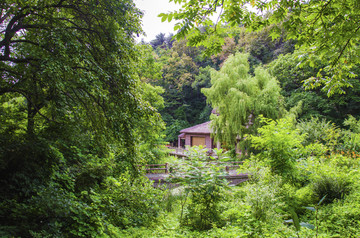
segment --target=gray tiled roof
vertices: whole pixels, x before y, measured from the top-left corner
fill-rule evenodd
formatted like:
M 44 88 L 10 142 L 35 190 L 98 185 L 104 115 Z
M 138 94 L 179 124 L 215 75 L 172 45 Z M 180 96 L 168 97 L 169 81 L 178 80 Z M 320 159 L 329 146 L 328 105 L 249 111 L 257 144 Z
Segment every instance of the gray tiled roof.
M 179 132 L 181 133 L 192 133 L 207 134 L 211 134 L 212 132 L 210 125 L 211 121 L 210 121 L 200 124 L 187 128 L 184 129 Z

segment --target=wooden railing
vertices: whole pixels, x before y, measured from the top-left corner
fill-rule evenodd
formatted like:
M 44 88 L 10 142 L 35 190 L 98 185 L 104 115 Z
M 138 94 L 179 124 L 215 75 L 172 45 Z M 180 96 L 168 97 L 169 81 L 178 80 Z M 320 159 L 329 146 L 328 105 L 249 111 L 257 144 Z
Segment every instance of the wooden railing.
M 243 163 L 243 161 L 233 161 L 229 162 L 217 162 L 221 164 L 222 163 L 233 164 L 231 165 L 226 165 L 225 167 L 227 173 L 228 171 L 229 173 L 230 169 L 235 168 L 240 168 L 240 165 L 244 164 Z
M 163 173 L 168 174 L 169 172 L 169 164 L 167 163 L 163 164 L 150 164 L 142 165 L 138 166 L 140 167 L 144 166 L 146 171 L 148 172 L 146 173 L 151 173 L 163 171 Z
M 144 166 L 147 173 L 156 173 L 162 171 L 164 172 L 162 173 L 168 174 L 170 170 L 170 167 L 168 163 L 164 163 L 166 164 L 153 164 L 139 165 L 139 167 L 140 167 Z M 232 169 L 234 168 L 238 168 L 244 163 L 241 161 L 233 161 L 229 162 L 209 162 L 204 164 L 214 164 L 219 165 L 232 164 L 230 165 L 226 165 L 225 168 L 226 172 L 228 172 Z
M 229 172 L 231 169 L 238 168 L 243 164 L 243 161 L 231 161 L 227 162 L 209 162 L 204 164 L 212 164 L 221 165 L 219 166 L 225 165 L 225 168 L 226 172 Z M 228 164 L 233 164 L 231 165 L 226 165 Z
M 184 149 L 186 148 L 179 147 L 181 148 L 177 147 L 168 147 L 168 149 L 172 150 L 176 153 L 180 153 L 184 154 L 186 150 Z
M 185 151 L 187 151 L 183 148 L 173 147 L 169 147 L 169 155 L 176 156 L 176 157 L 180 157 L 184 158 L 188 156 L 186 154 L 185 156 Z

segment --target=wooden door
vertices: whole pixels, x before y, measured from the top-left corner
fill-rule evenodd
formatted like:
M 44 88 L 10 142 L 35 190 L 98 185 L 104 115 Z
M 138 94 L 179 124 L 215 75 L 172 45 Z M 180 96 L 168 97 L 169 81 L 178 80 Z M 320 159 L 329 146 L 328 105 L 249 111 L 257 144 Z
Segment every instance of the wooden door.
M 191 137 L 191 146 L 197 146 L 201 145 L 206 146 L 205 139 L 205 137 L 196 136 L 192 136 L 194 137 Z

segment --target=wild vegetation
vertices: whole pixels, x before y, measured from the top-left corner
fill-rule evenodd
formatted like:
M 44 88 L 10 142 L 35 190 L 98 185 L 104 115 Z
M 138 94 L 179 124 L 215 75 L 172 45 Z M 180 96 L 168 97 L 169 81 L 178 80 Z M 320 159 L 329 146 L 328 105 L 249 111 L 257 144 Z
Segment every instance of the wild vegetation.
M 360 146 L 359 19 L 360 5 L 357 0 L 335 1 L 215 1 L 175 1 L 183 7 L 178 12 L 160 15 L 165 20 L 179 19 L 177 38 L 162 33 L 149 43 L 135 41 L 135 36 L 142 33 L 140 25 L 142 13 L 131 0 L 78 0 L 16 1 L 5 0 L 0 3 L 0 237 L 356 237 L 360 236 Z M 164 144 L 176 142 L 180 130 L 212 119 L 215 139 L 223 141 L 223 150 L 215 150 L 217 157 L 211 157 L 201 148 L 188 148 L 188 160 L 169 157 Z M 168 162 L 173 169 L 169 181 L 180 185 L 174 189 L 154 188 L 139 165 Z M 221 167 L 208 163 L 208 159 L 245 161 L 238 172 L 248 173 L 249 181 L 230 187 L 222 177 L 226 172 Z M 260 16 L 239 6 L 247 3 L 265 14 Z M 222 8 L 216 24 L 210 22 L 210 15 L 215 13 Z M 242 150 L 241 156 L 235 153 L 237 147 Z
M 294 118 L 289 117 L 276 120 L 262 118 L 260 127 L 256 136 L 249 137 L 253 145 L 260 153 L 252 154 L 245 162 L 240 171 L 249 173 L 251 179 L 234 187 L 227 186 L 225 181 L 219 181 L 218 176 L 214 177 L 223 173 L 218 167 L 214 170 L 210 167 L 201 172 L 198 168 L 207 156 L 198 149 L 192 148 L 189 152 L 189 160 L 178 162 L 190 164 L 189 175 L 184 181 L 177 181 L 181 186 L 168 191 L 163 200 L 163 211 L 156 222 L 140 228 L 132 228 L 122 231 L 121 236 L 138 237 L 355 237 L 359 236 L 360 225 L 358 221 L 360 214 L 359 176 L 360 154 L 358 150 L 347 149 L 354 141 L 349 138 L 359 137 L 358 133 L 352 130 L 340 129 L 333 124 L 315 119 L 296 123 Z M 346 122 L 352 121 L 353 125 L 360 125 L 350 117 Z M 310 127 L 313 134 L 307 133 Z

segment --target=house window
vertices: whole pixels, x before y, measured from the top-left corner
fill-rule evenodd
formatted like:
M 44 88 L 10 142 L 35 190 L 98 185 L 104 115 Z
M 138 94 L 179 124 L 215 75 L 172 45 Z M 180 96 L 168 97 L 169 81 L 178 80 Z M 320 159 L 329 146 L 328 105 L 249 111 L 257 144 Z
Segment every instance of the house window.
M 200 137 L 194 136 L 192 137 L 191 138 L 191 146 L 197 146 L 201 145 L 206 146 L 205 139 L 205 137 Z

